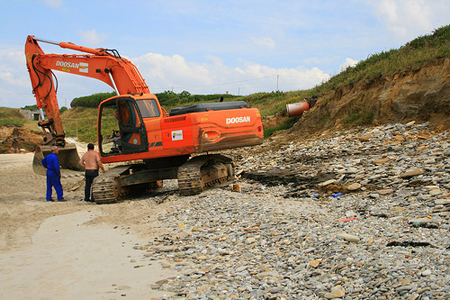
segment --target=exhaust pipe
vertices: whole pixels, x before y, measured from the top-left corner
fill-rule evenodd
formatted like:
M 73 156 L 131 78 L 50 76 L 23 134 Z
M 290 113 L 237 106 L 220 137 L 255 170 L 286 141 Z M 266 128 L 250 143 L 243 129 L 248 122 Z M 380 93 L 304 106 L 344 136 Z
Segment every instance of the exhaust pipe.
M 62 169 L 69 169 L 77 171 L 82 171 L 83 169 L 79 164 L 80 157 L 79 157 L 76 146 L 75 144 L 67 144 L 63 147 L 58 147 L 59 151 L 58 156 L 59 162 Z M 51 146 L 37 146 L 35 152 L 33 159 L 33 171 L 37 174 L 42 175 L 46 175 L 46 168 L 42 164 L 42 159 L 46 156 L 51 153 Z

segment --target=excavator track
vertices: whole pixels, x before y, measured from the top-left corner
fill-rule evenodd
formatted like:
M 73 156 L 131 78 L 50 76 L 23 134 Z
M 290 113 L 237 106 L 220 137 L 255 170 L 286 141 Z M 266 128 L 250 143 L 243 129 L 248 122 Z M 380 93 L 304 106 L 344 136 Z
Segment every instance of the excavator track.
M 94 199 L 97 204 L 116 203 L 120 198 L 123 194 L 120 182 L 120 175 L 128 171 L 129 167 L 127 166 L 120 166 L 106 172 L 102 174 L 95 178 L 92 187 L 92 191 Z
M 217 154 L 205 155 L 194 157 L 179 167 L 178 172 L 168 177 L 175 178 L 171 177 L 177 175 L 179 190 L 181 195 L 194 195 L 200 193 L 207 188 L 219 186 L 234 180 L 235 176 L 234 164 L 231 158 Z M 95 178 L 92 187 L 93 196 L 97 204 L 115 203 L 125 196 L 130 189 L 129 183 L 126 178 L 130 176 L 130 170 L 133 166 L 118 166 Z
M 217 154 L 209 155 L 198 156 L 193 158 L 181 166 L 178 171 L 178 181 L 179 191 L 181 195 L 193 195 L 201 193 L 205 189 L 215 186 L 219 186 L 229 181 L 234 180 L 235 174 L 234 165 L 231 158 Z

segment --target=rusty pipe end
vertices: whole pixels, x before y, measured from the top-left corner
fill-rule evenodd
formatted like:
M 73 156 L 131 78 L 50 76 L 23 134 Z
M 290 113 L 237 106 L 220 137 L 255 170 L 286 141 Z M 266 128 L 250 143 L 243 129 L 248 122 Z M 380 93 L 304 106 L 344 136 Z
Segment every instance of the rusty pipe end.
M 308 102 L 297 102 L 299 103 L 287 104 L 286 105 L 287 113 L 289 117 L 301 116 L 303 113 L 304 112 L 310 109 L 310 104 L 309 106 Z

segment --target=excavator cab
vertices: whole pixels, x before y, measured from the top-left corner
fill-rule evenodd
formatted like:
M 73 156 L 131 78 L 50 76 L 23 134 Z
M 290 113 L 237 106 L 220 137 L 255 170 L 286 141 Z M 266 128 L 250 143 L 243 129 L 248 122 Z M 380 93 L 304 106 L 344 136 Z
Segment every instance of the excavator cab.
M 121 96 L 112 99 L 106 100 L 100 104 L 99 113 L 98 130 L 99 148 L 102 157 L 136 153 L 148 151 L 148 141 L 145 126 L 138 106 L 135 100 L 130 97 L 119 97 Z

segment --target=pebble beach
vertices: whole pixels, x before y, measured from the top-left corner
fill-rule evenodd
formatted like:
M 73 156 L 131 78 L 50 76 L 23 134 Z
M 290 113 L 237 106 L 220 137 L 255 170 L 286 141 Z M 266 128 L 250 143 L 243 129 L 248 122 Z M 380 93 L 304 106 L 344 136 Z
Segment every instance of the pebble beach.
M 364 129 L 357 129 L 327 134 L 318 139 L 290 141 L 272 150 L 247 153 L 243 150 L 232 152 L 237 166 L 237 180 L 234 186 L 213 189 L 196 196 L 184 197 L 180 203 L 177 193 L 156 194 L 153 200 L 175 204 L 158 215 L 157 227 L 168 229 L 184 234 L 161 236 L 134 247 L 140 258 L 136 265 L 166 260 L 165 268 L 172 269 L 181 275 L 158 281 L 151 289 L 166 292 L 167 296 L 157 299 L 419 299 L 450 299 L 450 293 L 450 214 L 450 131 L 433 132 L 427 124 L 390 124 Z

